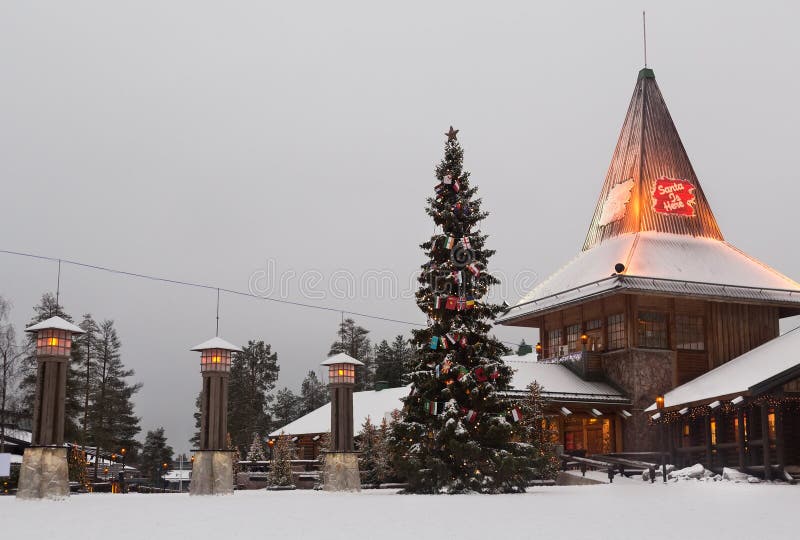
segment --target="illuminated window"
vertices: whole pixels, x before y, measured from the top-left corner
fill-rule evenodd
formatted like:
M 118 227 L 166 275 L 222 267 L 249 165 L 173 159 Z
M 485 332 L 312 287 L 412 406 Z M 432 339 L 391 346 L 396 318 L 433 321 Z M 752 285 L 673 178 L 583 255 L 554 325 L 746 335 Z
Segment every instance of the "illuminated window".
M 231 351 L 223 349 L 205 349 L 201 351 L 201 372 L 219 371 L 226 372 L 230 370 L 231 362 Z
M 578 351 L 580 348 L 580 341 L 579 339 L 581 334 L 580 329 L 580 325 L 576 324 L 567 327 L 567 344 L 570 352 Z
M 775 414 L 774 409 L 770 409 L 768 416 L 768 431 L 769 439 L 774 440 L 776 439 Z
M 562 340 L 562 329 L 553 329 L 548 331 L 548 340 L 547 357 L 554 357 L 558 356 L 559 350 Z
M 710 420 L 711 442 L 712 446 L 717 444 L 716 428 L 716 420 L 717 419 L 713 418 Z
M 624 348 L 626 345 L 625 322 L 625 318 L 624 314 L 616 314 L 608 317 L 607 325 L 608 331 L 608 346 L 609 350 Z
M 667 313 L 651 312 L 639 312 L 637 324 L 638 332 L 638 346 L 644 348 L 668 349 L 667 317 Z
M 705 350 L 704 339 L 704 320 L 702 316 L 677 314 L 675 319 L 676 327 L 676 345 L 677 349 L 686 350 L 696 350 L 700 351 Z

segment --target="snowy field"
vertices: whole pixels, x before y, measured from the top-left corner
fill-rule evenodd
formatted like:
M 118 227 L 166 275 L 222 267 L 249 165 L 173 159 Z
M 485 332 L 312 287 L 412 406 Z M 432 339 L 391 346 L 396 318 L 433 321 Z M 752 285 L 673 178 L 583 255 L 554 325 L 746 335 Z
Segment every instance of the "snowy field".
M 800 486 L 735 484 L 726 482 L 685 482 L 654 485 L 630 481 L 607 485 L 537 488 L 524 495 L 405 496 L 386 490 L 347 494 L 306 491 L 280 492 L 242 491 L 228 497 L 193 497 L 183 494 L 76 495 L 64 502 L 23 502 L 11 497 L 0 497 L 0 538 L 58 539 L 63 540 L 107 539 L 122 540 L 236 538 L 392 539 L 503 539 L 552 538 L 635 539 L 798 538 L 797 511 L 800 506 Z

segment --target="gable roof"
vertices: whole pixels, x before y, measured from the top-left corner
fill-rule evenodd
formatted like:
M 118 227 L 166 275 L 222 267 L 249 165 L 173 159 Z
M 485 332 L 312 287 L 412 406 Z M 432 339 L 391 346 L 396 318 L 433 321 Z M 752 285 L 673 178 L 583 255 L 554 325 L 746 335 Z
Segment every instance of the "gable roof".
M 528 385 L 535 381 L 542 387 L 541 395 L 545 400 L 558 401 L 629 403 L 628 398 L 606 383 L 583 380 L 576 374 L 561 364 L 536 361 L 533 353 L 522 357 L 514 355 L 503 357 L 504 362 L 515 371 L 511 383 L 512 390 L 508 394 L 520 394 L 526 392 Z
M 510 325 L 532 316 L 621 290 L 724 299 L 791 306 L 791 314 L 800 311 L 800 284 L 739 250 L 724 240 L 698 179 L 690 162 L 651 69 L 642 69 L 640 73 L 582 250 L 575 258 L 528 293 L 497 322 Z
M 353 392 L 353 418 L 354 436 L 359 432 L 368 415 L 374 425 L 379 425 L 385 416 L 396 410 L 402 410 L 403 404 L 402 399 L 408 395 L 410 387 L 406 386 L 380 390 Z M 328 403 L 279 429 L 269 434 L 270 438 L 279 436 L 282 432 L 287 435 L 312 434 L 329 432 L 331 423 L 331 404 Z
M 782 376 L 795 377 L 800 375 L 800 326 L 686 383 L 675 388 L 664 395 L 665 409 L 688 405 L 708 403 L 719 398 L 734 397 L 739 395 L 758 394 L 761 388 L 767 389 L 768 383 L 781 384 Z M 651 411 L 656 410 L 655 403 L 645 410 Z

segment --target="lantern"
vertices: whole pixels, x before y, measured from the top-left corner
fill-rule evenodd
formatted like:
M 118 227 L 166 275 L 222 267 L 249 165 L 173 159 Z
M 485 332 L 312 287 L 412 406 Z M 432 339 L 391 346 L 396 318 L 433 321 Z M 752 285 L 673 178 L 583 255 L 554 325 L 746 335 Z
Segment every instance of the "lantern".
M 535 346 L 535 349 L 537 356 L 538 359 L 541 359 L 542 355 L 542 352 L 543 348 L 541 342 L 537 342 Z
M 36 333 L 36 353 L 38 357 L 48 357 L 68 358 L 70 355 L 73 335 L 78 334 L 83 334 L 84 332 L 81 328 L 61 318 L 56 316 L 26 328 L 26 332 Z
M 588 342 L 589 338 L 587 334 L 583 333 L 584 334 L 581 334 L 580 338 L 581 344 L 585 346 Z
M 656 404 L 657 408 L 659 411 L 664 409 L 664 395 L 660 395 L 656 397 Z
M 241 352 L 240 348 L 227 342 L 219 337 L 215 337 L 191 349 L 193 351 L 197 351 L 201 352 L 201 372 L 223 372 L 227 373 L 230 371 L 232 352 Z

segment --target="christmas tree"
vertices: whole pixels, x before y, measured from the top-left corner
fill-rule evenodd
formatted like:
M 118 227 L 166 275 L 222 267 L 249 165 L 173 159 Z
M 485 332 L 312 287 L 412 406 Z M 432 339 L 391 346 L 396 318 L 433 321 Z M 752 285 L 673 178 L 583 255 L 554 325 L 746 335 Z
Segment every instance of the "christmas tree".
M 500 358 L 509 352 L 500 341 L 489 335 L 493 320 L 505 309 L 484 300 L 489 287 L 500 282 L 487 271 L 488 261 L 494 252 L 486 247 L 487 236 L 480 232 L 478 225 L 488 214 L 481 210 L 481 200 L 476 198 L 477 188 L 470 186 L 469 173 L 462 168 L 463 152 L 455 131 L 451 126 L 445 146 L 445 156 L 436 169 L 435 197 L 428 198 L 427 211 L 437 227 L 430 240 L 421 245 L 428 259 L 422 267 L 416 299 L 419 307 L 428 317 L 426 329 L 415 330 L 412 342 L 415 352 L 409 366 L 412 389 L 405 402 L 403 419 L 392 426 L 392 437 L 398 472 L 408 479 L 407 491 L 414 493 L 503 493 L 523 491 L 535 474 L 532 468 L 533 449 L 528 443 L 515 441 L 513 423 L 521 419 L 520 412 L 501 395 L 509 387 L 512 371 Z
M 291 461 L 294 457 L 294 453 L 290 436 L 284 435 L 282 431 L 275 443 L 270 468 L 267 479 L 270 488 L 287 487 L 294 487 Z
M 266 461 L 266 457 L 261 438 L 257 433 L 254 433 L 252 442 L 249 449 L 247 456 L 247 461 Z

